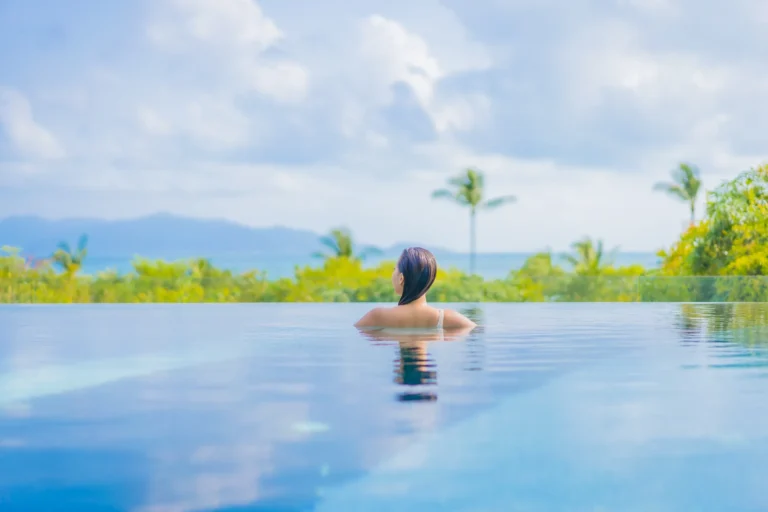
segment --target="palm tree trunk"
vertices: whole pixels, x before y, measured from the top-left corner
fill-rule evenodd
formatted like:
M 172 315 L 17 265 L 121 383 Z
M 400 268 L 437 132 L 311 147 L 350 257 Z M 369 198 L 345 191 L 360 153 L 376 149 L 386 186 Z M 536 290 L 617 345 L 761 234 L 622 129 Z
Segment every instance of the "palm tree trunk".
M 475 267 L 476 243 L 476 211 L 472 207 L 470 215 L 470 260 L 469 271 L 470 275 L 474 275 Z
M 690 215 L 691 213 L 690 222 L 691 226 L 693 226 L 695 223 L 695 203 L 692 201 L 690 205 Z

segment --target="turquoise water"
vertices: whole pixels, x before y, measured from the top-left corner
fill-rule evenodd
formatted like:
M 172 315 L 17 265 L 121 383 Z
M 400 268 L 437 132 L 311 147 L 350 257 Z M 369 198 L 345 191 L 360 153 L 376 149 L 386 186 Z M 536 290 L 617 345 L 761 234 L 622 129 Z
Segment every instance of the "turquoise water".
M 313 257 L 281 256 L 253 256 L 212 256 L 211 261 L 217 266 L 238 272 L 258 269 L 267 272 L 270 278 L 293 277 L 296 264 L 302 266 L 306 265 L 317 266 L 321 261 Z M 497 254 L 478 254 L 476 262 L 476 272 L 487 279 L 505 278 L 511 270 L 519 269 L 533 253 L 501 253 Z M 93 274 L 108 269 L 113 269 L 121 273 L 127 273 L 133 270 L 131 258 L 87 258 L 83 268 L 85 273 Z M 658 257 L 652 253 L 618 253 L 614 259 L 615 265 L 625 265 L 640 264 L 647 268 L 658 267 Z M 437 259 L 440 266 L 446 268 L 454 267 L 468 272 L 469 261 L 467 255 L 453 254 L 451 255 L 439 255 Z M 375 266 L 382 259 L 370 258 L 367 263 Z M 561 264 L 560 257 L 555 260 Z M 396 255 L 389 258 L 395 259 Z
M 458 340 L 431 333 L 361 335 L 349 325 L 366 310 L 362 304 L 11 306 L 0 308 L 0 511 L 21 511 L 369 511 L 755 511 L 768 509 L 764 475 L 768 470 L 768 350 L 768 304 L 488 304 L 476 309 L 456 304 L 483 327 Z

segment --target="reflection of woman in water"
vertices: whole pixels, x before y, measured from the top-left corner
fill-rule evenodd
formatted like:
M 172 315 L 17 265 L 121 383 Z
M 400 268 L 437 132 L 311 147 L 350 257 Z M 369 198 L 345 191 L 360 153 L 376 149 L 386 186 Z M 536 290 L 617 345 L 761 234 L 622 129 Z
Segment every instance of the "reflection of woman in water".
M 434 386 L 437 382 L 437 366 L 433 357 L 428 353 L 427 348 L 429 342 L 455 341 L 460 339 L 471 331 L 472 327 L 466 327 L 462 329 L 453 330 L 446 333 L 433 330 L 416 333 L 383 329 L 385 330 L 368 331 L 363 333 L 367 338 L 379 342 L 397 342 L 399 347 L 399 356 L 395 363 L 395 382 L 410 389 L 397 395 L 400 401 L 433 401 L 437 399 L 436 393 L 426 390 L 421 386 Z
M 436 279 L 437 263 L 431 252 L 423 248 L 413 247 L 403 251 L 393 271 L 392 282 L 395 292 L 401 296 L 397 306 L 389 308 L 378 307 L 371 310 L 354 325 L 359 328 L 379 327 L 384 328 L 426 328 L 451 329 L 475 327 L 475 323 L 456 311 L 433 308 L 427 304 L 426 294 Z

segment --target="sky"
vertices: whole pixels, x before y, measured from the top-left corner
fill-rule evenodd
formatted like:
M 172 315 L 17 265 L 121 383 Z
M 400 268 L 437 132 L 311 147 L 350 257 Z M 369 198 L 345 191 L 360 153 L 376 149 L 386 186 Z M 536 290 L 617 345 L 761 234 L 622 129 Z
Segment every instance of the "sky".
M 515 195 L 516 203 L 478 216 L 478 248 L 482 251 L 562 250 L 586 235 L 627 251 L 654 251 L 673 242 L 687 221 L 687 206 L 651 189 L 681 161 L 697 164 L 708 189 L 768 159 L 768 1 L 732 0 L 728 6 L 715 0 L 391 0 L 111 0 L 0 0 L 0 217 L 31 214 L 54 218 L 78 217 L 127 218 L 160 212 L 229 219 L 252 226 L 281 225 L 323 232 L 340 225 L 350 228 L 359 242 L 385 245 L 405 241 L 465 251 L 468 245 L 468 211 L 455 205 L 431 199 L 431 192 L 469 166 L 484 171 L 488 196 Z

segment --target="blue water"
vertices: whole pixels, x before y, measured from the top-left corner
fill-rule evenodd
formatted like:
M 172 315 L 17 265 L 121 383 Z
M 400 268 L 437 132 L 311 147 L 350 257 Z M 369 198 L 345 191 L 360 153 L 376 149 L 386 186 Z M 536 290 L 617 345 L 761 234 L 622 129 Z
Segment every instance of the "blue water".
M 309 256 L 303 257 L 275 255 L 271 256 L 259 255 L 252 256 L 234 255 L 214 256 L 209 259 L 217 266 L 237 272 L 250 271 L 256 269 L 266 272 L 269 278 L 274 279 L 294 276 L 296 266 L 318 266 L 322 261 Z M 506 277 L 511 270 L 519 269 L 533 253 L 500 253 L 496 254 L 477 254 L 476 272 L 487 279 L 498 279 Z M 86 259 L 83 269 L 83 273 L 92 274 L 111 269 L 123 274 L 133 271 L 132 260 L 128 258 L 117 258 L 96 257 Z M 625 265 L 640 264 L 647 268 L 654 268 L 658 266 L 658 257 L 652 253 L 618 253 L 612 260 L 617 265 Z M 452 254 L 437 256 L 439 265 L 446 269 L 453 267 L 466 272 L 469 266 L 468 256 L 461 254 Z M 381 258 L 371 258 L 365 263 L 369 266 L 375 265 L 381 262 Z M 556 256 L 556 263 L 567 266 L 560 256 Z M 185 259 L 183 258 L 163 258 L 167 259 Z
M 468 312 L 484 326 L 464 339 L 439 341 L 437 334 L 387 333 L 364 337 L 349 326 L 366 308 L 360 304 L 9 306 L 0 308 L 0 511 L 21 511 L 391 511 L 768 511 L 768 413 L 764 403 L 768 392 L 768 304 L 488 304 Z

